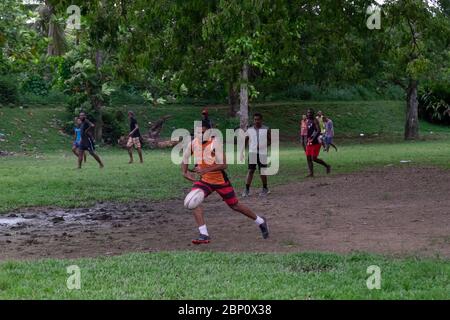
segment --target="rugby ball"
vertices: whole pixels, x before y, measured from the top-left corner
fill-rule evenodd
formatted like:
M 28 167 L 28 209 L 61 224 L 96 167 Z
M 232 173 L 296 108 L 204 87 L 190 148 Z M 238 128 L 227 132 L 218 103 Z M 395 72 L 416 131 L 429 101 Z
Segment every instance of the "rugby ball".
M 203 202 L 204 198 L 204 192 L 200 189 L 194 189 L 187 195 L 184 201 L 184 207 L 191 210 L 196 208 Z

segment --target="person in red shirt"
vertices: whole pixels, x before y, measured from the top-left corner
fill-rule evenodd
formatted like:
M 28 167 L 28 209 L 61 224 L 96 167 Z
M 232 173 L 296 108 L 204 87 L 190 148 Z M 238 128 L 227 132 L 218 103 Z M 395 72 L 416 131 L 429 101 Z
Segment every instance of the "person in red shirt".
M 307 114 L 307 144 L 305 152 L 307 159 L 309 174 L 307 177 L 314 177 L 314 167 L 313 162 L 317 163 L 325 167 L 328 175 L 331 171 L 331 166 L 321 159 L 318 158 L 322 144 L 319 140 L 319 136 L 321 132 L 319 121 L 318 119 L 314 117 L 314 112 L 312 109 L 308 109 Z

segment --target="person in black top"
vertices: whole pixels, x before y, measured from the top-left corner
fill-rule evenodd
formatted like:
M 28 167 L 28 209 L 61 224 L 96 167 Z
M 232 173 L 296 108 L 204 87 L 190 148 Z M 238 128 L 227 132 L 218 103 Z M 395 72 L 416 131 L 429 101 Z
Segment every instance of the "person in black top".
M 214 124 L 211 118 L 209 118 L 209 114 L 208 109 L 206 109 L 206 108 L 202 110 L 202 121 L 207 121 L 209 124 L 210 128 L 214 128 Z
M 307 177 L 314 177 L 314 170 L 313 162 L 323 165 L 326 169 L 327 174 L 329 174 L 331 170 L 331 166 L 324 161 L 318 158 L 320 152 L 321 146 L 321 142 L 319 141 L 319 137 L 321 133 L 320 125 L 318 119 L 314 117 L 314 111 L 311 109 L 307 109 L 307 144 L 305 152 L 307 159 L 309 174 Z
M 133 146 L 135 146 L 137 150 L 140 159 L 140 163 L 143 163 L 143 157 L 142 152 L 141 141 L 140 143 L 141 136 L 138 124 L 133 111 L 128 111 L 128 115 L 130 122 L 130 132 L 128 136 L 128 138 L 127 147 L 130 158 L 129 164 L 133 163 Z
M 84 157 L 85 151 L 88 151 L 91 156 L 98 162 L 101 168 L 105 167 L 104 166 L 100 157 L 96 154 L 95 149 L 94 140 L 91 135 L 90 130 L 96 126 L 90 122 L 87 118 L 85 112 L 80 112 L 79 117 L 81 121 L 80 129 L 81 133 L 81 138 L 79 150 L 78 164 L 78 168 L 81 169 L 82 162 Z

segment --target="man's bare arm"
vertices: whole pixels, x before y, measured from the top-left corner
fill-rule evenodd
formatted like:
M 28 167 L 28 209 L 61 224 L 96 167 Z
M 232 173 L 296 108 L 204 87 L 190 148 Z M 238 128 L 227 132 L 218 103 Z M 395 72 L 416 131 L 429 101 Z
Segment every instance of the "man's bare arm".
M 184 151 L 183 155 L 183 159 L 181 165 L 181 169 L 183 177 L 190 181 L 194 182 L 196 181 L 194 177 L 190 174 L 188 170 L 189 162 L 190 158 L 192 154 L 192 145 L 193 144 L 189 143 L 188 148 Z
M 136 124 L 134 129 L 129 133 L 129 136 L 133 135 L 139 128 L 138 124 Z

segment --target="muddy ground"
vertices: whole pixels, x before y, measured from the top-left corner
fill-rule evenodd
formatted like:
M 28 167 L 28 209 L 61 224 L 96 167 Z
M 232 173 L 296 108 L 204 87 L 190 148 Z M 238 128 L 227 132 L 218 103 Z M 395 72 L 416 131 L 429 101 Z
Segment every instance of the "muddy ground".
M 99 203 L 93 208 L 70 209 L 40 208 L 18 210 L 0 217 L 0 259 L 72 258 L 122 254 L 128 252 L 150 252 L 164 250 L 184 250 L 250 252 L 282 252 L 323 251 L 344 253 L 358 251 L 388 254 L 450 257 L 450 172 L 434 168 L 413 168 L 408 166 L 403 168 L 384 168 L 350 174 L 316 178 L 304 182 L 275 187 L 267 198 L 259 198 L 256 194 L 241 201 L 251 207 L 259 214 L 267 217 L 271 231 L 270 239 L 263 240 L 257 227 L 252 221 L 228 209 L 217 195 L 211 195 L 205 202 L 207 224 L 213 240 L 208 246 L 195 246 L 190 243 L 191 238 L 198 234 L 190 212 L 183 208 L 183 199 L 160 202 L 138 202 L 126 204 Z

